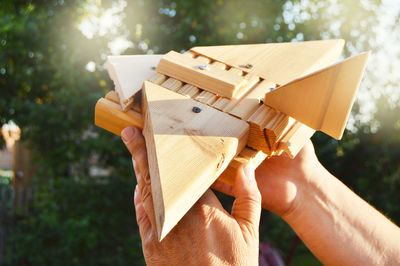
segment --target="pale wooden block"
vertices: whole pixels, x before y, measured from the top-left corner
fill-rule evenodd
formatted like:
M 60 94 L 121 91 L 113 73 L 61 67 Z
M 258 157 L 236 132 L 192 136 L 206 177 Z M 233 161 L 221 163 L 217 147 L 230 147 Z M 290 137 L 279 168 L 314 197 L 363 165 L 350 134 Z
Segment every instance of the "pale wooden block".
M 143 93 L 143 103 L 145 115 L 144 129 L 143 133 L 145 137 L 148 155 L 152 190 L 158 236 L 159 240 L 163 238 L 227 167 L 229 163 L 244 147 L 247 141 L 249 126 L 245 121 L 241 120 L 179 94 L 163 88 L 150 82 L 145 82 Z M 199 107 L 202 111 L 198 113 L 192 111 L 192 107 Z
M 147 80 L 158 85 L 162 84 L 167 78 L 165 75 L 158 73 L 155 74 L 150 78 Z
M 247 147 L 245 147 L 231 162 L 228 168 L 222 173 L 218 179 L 220 181 L 230 185 L 234 185 L 236 172 L 239 167 L 243 164 L 245 163 L 249 163 L 253 165 L 256 169 L 267 157 L 267 154 L 266 154 L 259 150 L 255 150 L 251 148 Z
M 205 104 L 210 105 L 216 101 L 216 95 L 207 91 L 203 91 L 194 98 L 194 99 Z
M 132 55 L 128 56 L 108 56 L 107 61 L 109 75 L 114 82 L 116 91 L 117 91 L 120 99 L 120 104 L 125 112 L 133 102 L 132 98 L 141 88 L 144 80 L 147 80 L 155 74 L 155 68 L 162 57 L 162 55 Z
M 266 80 L 262 80 L 255 86 L 243 97 L 236 103 L 229 113 L 238 117 L 246 120 L 258 107 L 265 94 L 268 92 L 271 87 L 274 87 L 274 83 Z
M 282 139 L 279 144 L 278 152 L 279 151 L 284 151 L 293 159 L 302 148 L 305 144 L 312 136 L 315 132 L 313 129 L 297 121 Z
M 192 98 L 199 94 L 201 90 L 194 86 L 189 84 L 185 84 L 183 87 L 178 90 L 177 91 L 177 92 L 187 96 L 191 98 Z
M 183 86 L 183 82 L 179 80 L 173 78 L 169 78 L 165 80 L 161 85 L 163 87 L 173 91 L 177 91 L 179 89 Z
M 113 91 L 109 91 L 105 96 L 105 100 L 106 99 L 115 103 L 119 103 L 120 102 L 119 97 L 116 91 L 112 90 Z
M 212 105 L 212 107 L 213 107 L 219 110 L 223 110 L 223 108 L 224 108 L 228 105 L 230 101 L 229 99 L 224 97 L 221 97 L 217 99 Z

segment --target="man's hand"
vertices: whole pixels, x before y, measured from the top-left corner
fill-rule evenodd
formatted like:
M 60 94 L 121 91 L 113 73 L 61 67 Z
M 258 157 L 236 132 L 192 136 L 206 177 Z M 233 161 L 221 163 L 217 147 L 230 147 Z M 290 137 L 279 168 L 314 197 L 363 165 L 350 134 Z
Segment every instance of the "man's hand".
M 152 265 L 175 265 L 188 264 L 205 265 L 214 264 L 221 265 L 225 264 L 234 265 L 258 265 L 259 225 L 261 206 L 261 198 L 254 175 L 254 171 L 250 165 L 239 168 L 236 176 L 235 185 L 231 188 L 231 192 L 236 198 L 230 214 L 225 211 L 213 192 L 208 190 L 164 239 L 158 243 L 155 225 L 153 203 L 151 191 L 151 182 L 149 174 L 146 148 L 144 138 L 138 129 L 130 127 L 122 130 L 122 137 L 125 144 L 131 153 L 138 184 L 135 190 L 135 203 L 136 215 L 141 237 L 144 256 L 147 264 Z
M 267 210 L 271 211 L 282 217 L 289 213 L 294 209 L 298 207 L 297 204 L 300 203 L 301 191 L 308 182 L 307 178 L 315 171 L 321 167 L 315 154 L 311 141 L 310 140 L 293 160 L 285 153 L 280 156 L 273 157 L 264 161 L 256 170 L 256 178 L 259 190 L 262 197 L 262 207 Z M 213 185 L 213 188 L 226 194 L 232 195 L 232 187 L 217 180 Z

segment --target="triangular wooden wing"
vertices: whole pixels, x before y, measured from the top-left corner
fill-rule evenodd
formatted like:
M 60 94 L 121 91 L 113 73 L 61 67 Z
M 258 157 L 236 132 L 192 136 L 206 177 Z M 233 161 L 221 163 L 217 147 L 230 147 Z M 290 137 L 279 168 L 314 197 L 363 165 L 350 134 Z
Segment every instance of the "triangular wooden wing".
M 229 163 L 246 145 L 249 127 L 246 122 L 182 95 L 159 86 L 150 82 L 145 82 L 143 93 L 143 108 L 145 116 L 143 133 L 146 141 L 148 155 L 149 167 L 157 230 L 160 241 L 183 216 L 225 169 Z
M 238 67 L 250 73 L 281 85 L 291 81 L 297 78 L 332 64 L 338 59 L 343 49 L 344 40 L 323 40 L 321 41 L 312 41 L 300 42 L 236 45 L 213 46 L 195 47 L 190 50 L 192 51 L 232 66 Z
M 306 76 L 295 80 L 274 90 L 266 94 L 264 99 L 264 103 L 290 116 L 316 130 L 319 130 L 337 139 L 341 138 L 358 88 L 360 83 L 369 54 L 369 52 L 365 52 Z

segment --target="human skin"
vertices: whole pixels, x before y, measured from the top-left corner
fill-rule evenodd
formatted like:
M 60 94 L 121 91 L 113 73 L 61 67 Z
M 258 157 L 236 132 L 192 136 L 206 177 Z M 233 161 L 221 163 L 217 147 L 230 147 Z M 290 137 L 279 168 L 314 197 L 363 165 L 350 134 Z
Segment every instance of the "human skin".
M 324 168 L 319 162 L 315 154 L 311 141 L 309 141 L 294 160 L 285 155 L 265 160 L 256 170 L 256 179 L 262 198 L 262 206 L 283 218 L 293 229 L 306 245 L 321 262 L 326 265 L 400 265 L 400 229 L 389 220 L 353 192 Z M 231 187 L 217 181 L 212 187 L 227 194 L 231 194 Z
M 131 154 L 138 185 L 136 186 L 134 200 L 137 220 L 141 238 L 144 257 L 148 265 L 258 265 L 259 239 L 259 224 L 261 209 L 261 196 L 258 190 L 253 168 L 249 165 L 240 168 L 237 172 L 234 185 L 231 189 L 231 193 L 235 196 L 231 214 L 227 213 L 212 191 L 208 189 L 204 194 L 181 220 L 161 242 L 158 241 L 155 223 L 147 156 L 145 142 L 140 130 L 130 127 L 124 129 L 121 134 L 124 142 Z

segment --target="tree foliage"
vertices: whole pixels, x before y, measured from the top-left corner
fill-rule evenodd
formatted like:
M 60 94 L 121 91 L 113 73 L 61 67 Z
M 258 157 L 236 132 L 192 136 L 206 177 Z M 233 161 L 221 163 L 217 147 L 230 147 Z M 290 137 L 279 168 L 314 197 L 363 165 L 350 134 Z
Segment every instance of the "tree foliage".
M 110 53 L 109 42 L 122 33 L 132 44 L 124 54 L 164 53 L 170 50 L 181 51 L 197 45 L 207 45 L 297 41 L 327 38 L 344 38 L 347 42 L 345 54 L 349 55 L 357 50 L 378 49 L 374 44 L 374 32 L 369 30 L 377 23 L 380 1 L 337 1 L 295 0 L 289 1 L 265 0 L 261 1 L 213 0 L 198 1 L 178 0 L 128 1 L 122 12 L 122 25 L 111 26 L 112 35 L 97 33 L 91 38 L 85 37 L 79 29 L 80 24 L 92 11 L 87 5 L 107 9 L 125 1 L 46 0 L 42 1 L 3 0 L 0 4 L 0 122 L 14 121 L 22 128 L 22 137 L 35 153 L 39 169 L 35 178 L 39 199 L 32 207 L 32 214 L 13 220 L 8 240 L 7 262 L 11 264 L 49 264 L 53 265 L 76 264 L 94 265 L 142 263 L 140 244 L 132 207 L 132 193 L 135 182 L 129 156 L 118 137 L 93 126 L 95 101 L 113 87 L 104 67 L 105 55 Z M 377 130 L 366 124 L 356 123 L 357 131 L 347 132 L 343 140 L 337 142 L 320 133 L 314 137 L 317 152 L 326 167 L 362 196 L 398 223 L 400 219 L 399 180 L 400 127 L 398 118 L 399 108 L 389 108 L 386 99 L 381 98 L 383 109 L 378 109 L 375 119 L 380 125 Z M 287 254 L 294 233 L 280 220 L 264 213 L 268 230 L 264 230 L 261 238 L 271 241 Z M 110 174 L 105 176 L 92 176 L 89 170 L 94 166 L 110 169 Z M 85 68 L 90 60 L 97 65 L 92 73 Z M 305 252 L 303 247 L 299 253 Z

